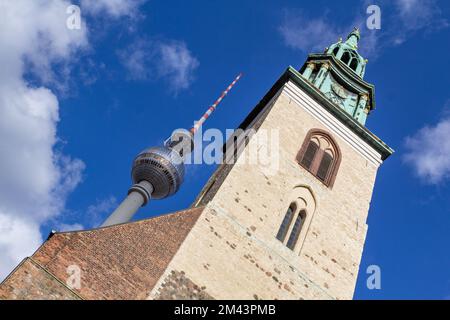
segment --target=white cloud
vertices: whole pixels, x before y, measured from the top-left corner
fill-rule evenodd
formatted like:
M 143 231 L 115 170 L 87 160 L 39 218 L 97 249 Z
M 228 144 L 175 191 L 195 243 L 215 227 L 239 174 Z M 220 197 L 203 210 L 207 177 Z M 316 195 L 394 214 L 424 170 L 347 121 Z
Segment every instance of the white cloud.
M 417 32 L 422 31 L 428 32 L 445 28 L 449 26 L 448 20 L 442 17 L 442 13 L 435 0 L 397 0 L 394 2 L 395 6 L 395 11 L 392 22 L 393 28 L 391 28 L 390 42 L 395 45 L 401 45 Z
M 321 51 L 331 44 L 336 42 L 341 34 L 336 27 L 331 25 L 326 17 L 310 18 L 300 11 L 296 10 L 292 12 L 285 11 L 284 17 L 281 25 L 279 29 L 284 41 L 287 46 L 307 52 L 320 50 Z
M 78 223 L 70 224 L 61 223 L 57 225 L 57 231 L 60 232 L 74 231 L 83 230 L 84 228 L 84 226 Z
M 193 80 L 193 73 L 199 65 L 198 61 L 187 48 L 185 42 L 175 41 L 159 44 L 158 48 L 160 55 L 160 59 L 157 65 L 159 70 L 159 74 L 168 78 L 172 88 L 177 92 L 179 90 L 188 88 Z
M 117 199 L 113 196 L 100 200 L 97 200 L 95 204 L 89 206 L 86 213 L 88 218 L 91 222 L 91 224 L 95 227 L 99 226 L 105 219 L 105 214 L 110 214 L 117 206 Z
M 279 28 L 280 33 L 286 45 L 292 48 L 308 53 L 312 51 L 319 51 L 336 42 L 338 37 L 344 37 L 356 26 L 360 28 L 362 38 L 359 44 L 359 50 L 363 56 L 373 59 L 377 57 L 384 48 L 402 44 L 418 32 L 429 32 L 450 26 L 448 20 L 444 18 L 435 0 L 408 0 L 382 1 L 379 5 L 381 9 L 381 30 L 367 30 L 366 25 L 366 20 L 369 16 L 366 12 L 367 7 L 373 3 L 369 0 L 364 0 L 356 10 L 354 19 L 347 25 L 337 25 L 332 23 L 333 20 L 326 15 L 318 16 L 308 16 L 301 11 L 293 10 L 286 12 Z
M 41 235 L 39 232 L 39 224 L 22 217 L 12 215 L 9 210 L 6 212 L 0 211 L 0 279 L 2 279 L 17 265 L 20 260 L 29 255 L 42 243 Z
M 88 13 L 97 15 L 100 14 L 107 14 L 115 18 L 123 16 L 134 16 L 137 12 L 140 5 L 147 0 L 81 0 L 81 5 L 82 9 L 87 11 Z
M 403 159 L 414 168 L 418 176 L 428 183 L 433 184 L 438 184 L 450 178 L 450 117 L 445 117 L 434 126 L 426 126 L 411 137 L 407 137 L 406 142 L 406 147 L 408 150 Z
M 154 80 L 162 78 L 168 82 L 170 90 L 176 93 L 182 90 L 189 88 L 194 79 L 194 73 L 199 65 L 198 61 L 189 50 L 184 42 L 180 41 L 160 41 L 152 42 L 139 39 L 127 48 L 118 52 L 118 55 L 127 72 L 127 77 L 132 80 Z
M 0 75 L 0 247 L 0 278 L 2 278 L 25 256 L 31 254 L 42 241 L 39 229 L 41 224 L 59 214 L 64 209 L 66 197 L 80 182 L 84 164 L 81 160 L 73 159 L 57 150 L 57 124 L 59 120 L 59 105 L 57 97 L 49 88 L 42 86 L 52 78 L 52 67 L 55 63 L 61 66 L 70 64 L 76 52 L 85 49 L 88 45 L 86 27 L 79 30 L 69 30 L 66 25 L 68 1 L 36 1 L 16 0 L 0 2 L 0 11 L 2 15 L 0 22 L 0 64 L 2 68 Z M 35 80 L 32 85 L 27 80 L 26 75 L 32 75 Z
M 334 21 L 325 15 L 320 17 L 310 18 L 301 11 L 295 10 L 293 11 L 286 11 L 282 22 L 279 31 L 286 45 L 294 49 L 300 50 L 306 53 L 315 52 L 323 52 L 325 48 L 337 42 L 341 36 L 345 41 L 345 37 L 352 31 L 354 27 L 359 27 L 362 31 L 362 39 L 359 44 L 359 52 L 366 57 L 374 57 L 376 54 L 376 50 L 379 45 L 379 37 L 376 31 L 369 30 L 365 29 L 365 17 L 357 16 L 352 22 L 345 26 L 339 26 L 331 22 Z
M 149 42 L 141 39 L 138 39 L 133 43 L 126 48 L 117 52 L 120 61 L 125 68 L 127 72 L 127 78 L 130 80 L 145 80 L 149 78 L 151 74 L 155 74 L 150 69 L 152 61 L 155 55 L 154 50 Z
M 434 25 L 436 28 L 436 24 L 444 22 L 441 16 L 442 15 L 441 11 L 434 0 L 396 0 L 396 4 L 399 16 L 405 28 L 411 30 L 416 30 L 431 27 Z

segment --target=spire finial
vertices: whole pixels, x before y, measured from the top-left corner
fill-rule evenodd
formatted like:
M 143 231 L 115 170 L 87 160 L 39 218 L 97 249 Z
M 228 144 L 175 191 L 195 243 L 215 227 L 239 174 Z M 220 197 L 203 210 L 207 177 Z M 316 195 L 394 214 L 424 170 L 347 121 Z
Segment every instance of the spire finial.
M 358 36 L 357 37 L 359 40 L 360 38 L 360 31 L 358 27 L 354 27 L 352 31 L 348 36 L 349 39 L 352 35 Z
M 346 42 L 347 44 L 356 49 L 357 47 L 358 49 L 358 42 L 360 38 L 360 31 L 358 27 L 354 27 L 353 31 L 348 35 Z

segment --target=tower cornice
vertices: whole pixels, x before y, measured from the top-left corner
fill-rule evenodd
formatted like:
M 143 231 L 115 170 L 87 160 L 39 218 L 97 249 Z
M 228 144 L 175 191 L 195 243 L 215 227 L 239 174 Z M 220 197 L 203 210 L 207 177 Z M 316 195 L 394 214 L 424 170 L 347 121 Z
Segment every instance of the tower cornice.
M 344 83 L 348 87 L 361 94 L 369 92 L 370 111 L 375 110 L 376 105 L 375 100 L 375 86 L 372 84 L 366 81 L 354 73 L 348 66 L 341 62 L 341 61 L 331 54 L 310 54 L 308 57 L 306 62 L 300 70 L 300 73 L 302 73 L 309 63 L 315 65 L 324 63 L 328 63 L 329 69 L 336 74 L 340 81 Z
M 378 137 L 343 110 L 331 102 L 321 91 L 302 76 L 301 73 L 291 66 L 289 66 L 263 98 L 255 107 L 244 120 L 239 127 L 242 129 L 249 129 L 254 120 L 264 111 L 265 107 L 268 103 L 279 91 L 286 83 L 290 81 L 303 90 L 314 100 L 322 106 L 336 118 L 353 132 L 377 152 L 379 153 L 383 161 L 393 154 L 394 150 L 390 147 Z M 362 85 L 373 86 L 362 80 Z

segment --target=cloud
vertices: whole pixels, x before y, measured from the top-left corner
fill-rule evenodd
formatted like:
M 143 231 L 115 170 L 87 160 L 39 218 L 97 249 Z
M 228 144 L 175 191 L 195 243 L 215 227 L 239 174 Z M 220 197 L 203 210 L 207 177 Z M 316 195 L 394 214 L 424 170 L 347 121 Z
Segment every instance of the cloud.
M 120 61 L 125 68 L 127 73 L 127 79 L 132 80 L 145 80 L 155 73 L 151 71 L 150 68 L 155 55 L 154 49 L 150 43 L 150 42 L 140 39 L 138 39 L 132 43 L 126 48 L 117 52 Z
M 17 265 L 20 260 L 29 255 L 42 243 L 41 235 L 39 232 L 39 224 L 19 216 L 11 215 L 10 211 L 6 212 L 1 211 L 0 216 L 0 279 L 2 279 Z
M 39 229 L 44 222 L 59 215 L 64 208 L 67 195 L 81 182 L 84 163 L 63 153 L 58 146 L 57 125 L 59 121 L 59 101 L 51 89 L 42 85 L 49 82 L 53 73 L 52 67 L 56 64 L 60 66 L 70 65 L 76 53 L 87 48 L 88 44 L 86 29 L 70 30 L 66 27 L 68 1 L 33 1 L 17 0 L 15 1 L 2 1 L 0 5 L 2 16 L 0 38 L 0 63 L 2 70 L 0 74 L 0 229 L 0 278 L 2 278 L 25 256 L 31 254 L 42 241 Z
M 345 37 L 355 26 L 361 29 L 361 38 L 359 50 L 363 56 L 373 59 L 377 57 L 383 49 L 402 44 L 418 32 L 432 32 L 449 26 L 448 20 L 444 18 L 435 0 L 409 0 L 381 1 L 379 5 L 381 9 L 381 30 L 369 30 L 366 26 L 366 20 L 369 16 L 365 11 L 373 1 L 365 0 L 356 9 L 351 23 L 344 25 L 333 24 L 326 13 L 320 16 L 310 16 L 299 10 L 286 10 L 280 25 L 279 31 L 286 45 L 292 48 L 308 53 L 312 51 L 320 51 L 337 41 L 338 37 Z
M 95 204 L 89 206 L 86 213 L 88 218 L 91 222 L 91 225 L 95 227 L 99 226 L 105 219 L 105 214 L 110 214 L 117 206 L 117 199 L 113 196 L 109 196 L 108 198 L 97 200 Z
M 295 10 L 293 11 L 285 11 L 283 20 L 279 30 L 286 45 L 292 48 L 307 52 L 321 50 L 338 40 L 340 33 L 335 27 L 331 25 L 326 17 L 310 18 L 301 11 Z
M 356 15 L 352 22 L 345 26 L 341 26 L 331 23 L 332 20 L 325 14 L 320 17 L 315 17 L 311 18 L 303 12 L 298 10 L 285 11 L 283 19 L 279 29 L 281 35 L 285 44 L 289 47 L 300 50 L 306 53 L 315 52 L 322 52 L 325 48 L 338 41 L 342 37 L 345 41 L 345 38 L 354 27 L 358 27 L 362 30 L 362 40 L 359 44 L 360 46 L 359 50 L 365 57 L 374 57 L 379 43 L 379 38 L 377 32 L 364 29 L 366 16 Z
M 114 18 L 118 18 L 124 16 L 130 17 L 135 16 L 138 11 L 139 6 L 141 6 L 147 0 L 81 0 L 81 6 L 83 10 L 95 15 L 102 14 L 106 14 Z
M 153 42 L 141 39 L 138 39 L 127 48 L 123 50 L 118 51 L 119 58 L 126 70 L 128 79 L 133 80 L 156 80 L 161 78 L 166 80 L 172 92 L 177 93 L 182 90 L 188 89 L 194 80 L 194 71 L 198 68 L 199 63 L 189 50 L 184 42 L 171 40 L 165 41 L 155 41 Z
M 59 232 L 63 232 L 74 231 L 83 230 L 84 228 L 84 226 L 78 223 L 70 224 L 61 223 L 57 225 L 57 231 Z
M 393 28 L 391 27 L 390 42 L 395 45 L 400 45 L 417 32 L 422 31 L 429 32 L 445 28 L 449 26 L 448 20 L 443 17 L 442 13 L 435 0 L 395 0 L 394 5 L 395 6 L 394 13 L 391 20 Z
M 441 23 L 445 23 L 446 20 L 442 18 L 442 13 L 434 0 L 396 0 L 395 3 L 398 11 L 398 15 L 402 22 L 405 28 L 411 30 L 416 30 L 431 27 L 440 27 Z
M 164 43 L 159 43 L 158 50 L 160 54 L 160 59 L 158 64 L 159 74 L 162 76 L 167 78 L 171 84 L 172 88 L 176 91 L 183 89 L 187 89 L 190 85 L 193 79 L 193 73 L 199 65 L 198 61 L 187 48 L 185 42 L 175 41 Z
M 412 136 L 407 138 L 405 143 L 407 151 L 404 157 L 404 161 L 413 167 L 417 175 L 427 183 L 432 184 L 438 184 L 450 179 L 450 116 L 446 116 L 434 126 L 425 126 Z

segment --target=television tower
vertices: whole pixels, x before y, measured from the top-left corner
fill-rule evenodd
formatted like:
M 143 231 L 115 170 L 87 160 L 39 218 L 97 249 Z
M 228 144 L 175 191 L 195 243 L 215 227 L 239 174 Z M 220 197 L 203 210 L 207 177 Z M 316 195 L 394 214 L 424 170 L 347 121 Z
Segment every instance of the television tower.
M 242 76 L 242 72 L 234 80 L 222 93 L 220 97 L 211 105 L 205 113 L 194 125 L 190 130 L 181 129 L 175 130 L 170 138 L 165 141 L 163 146 L 150 147 L 141 152 L 134 160 L 132 166 L 131 174 L 133 185 L 129 190 L 127 196 L 109 217 L 105 221 L 101 226 L 103 227 L 123 223 L 130 221 L 139 208 L 146 205 L 152 199 L 162 199 L 170 196 L 176 193 L 179 189 L 183 181 L 185 169 L 184 164 L 184 160 L 192 151 L 194 147 L 194 135 L 236 83 Z

